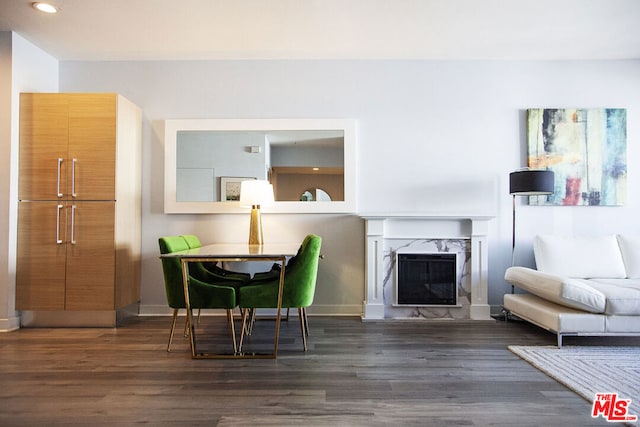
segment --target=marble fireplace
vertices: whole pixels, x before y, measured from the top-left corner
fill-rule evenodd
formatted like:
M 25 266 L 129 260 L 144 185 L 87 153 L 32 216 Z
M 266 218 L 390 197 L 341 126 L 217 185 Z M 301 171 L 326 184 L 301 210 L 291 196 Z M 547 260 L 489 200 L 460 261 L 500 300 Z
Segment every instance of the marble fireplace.
M 488 304 L 488 225 L 494 216 L 483 216 L 452 214 L 429 215 L 425 214 L 362 214 L 366 224 L 366 289 L 362 320 L 393 319 L 457 319 L 490 320 L 490 308 Z M 398 254 L 456 254 L 455 283 L 457 293 L 456 304 L 397 304 L 396 291 L 396 261 Z

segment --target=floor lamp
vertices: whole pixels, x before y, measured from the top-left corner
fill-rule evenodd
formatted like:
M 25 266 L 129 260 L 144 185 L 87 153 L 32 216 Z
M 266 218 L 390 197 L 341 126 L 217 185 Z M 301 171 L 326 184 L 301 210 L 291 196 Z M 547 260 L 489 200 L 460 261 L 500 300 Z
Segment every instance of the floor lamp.
M 512 210 L 513 214 L 512 219 L 512 261 L 511 266 L 515 265 L 515 243 L 516 239 L 515 235 L 516 227 L 516 196 L 550 195 L 554 193 L 554 175 L 553 171 L 545 170 L 538 170 L 522 169 L 510 173 L 509 180 L 509 192 L 512 196 Z M 506 321 L 512 318 L 509 311 L 503 307 L 501 314 L 493 317 L 497 319 Z M 515 293 L 515 288 L 513 284 L 510 292 Z
M 509 186 L 509 191 L 513 198 L 512 237 L 512 267 L 514 264 L 515 248 L 516 214 L 516 196 L 524 196 L 547 195 L 554 193 L 554 172 L 549 170 L 536 170 L 524 169 L 510 173 Z M 515 288 L 512 285 L 512 294 Z

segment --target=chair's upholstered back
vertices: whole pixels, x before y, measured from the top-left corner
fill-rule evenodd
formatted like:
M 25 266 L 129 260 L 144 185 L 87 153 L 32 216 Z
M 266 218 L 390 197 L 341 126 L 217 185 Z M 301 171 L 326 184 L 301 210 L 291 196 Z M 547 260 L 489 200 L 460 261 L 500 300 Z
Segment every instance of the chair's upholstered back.
M 236 292 L 233 286 L 228 286 L 224 283 L 204 282 L 190 275 L 189 282 L 190 306 L 195 309 L 202 308 L 234 308 L 236 305 Z M 165 283 L 165 288 L 168 305 L 175 309 L 186 308 L 182 272 L 182 266 L 179 258 L 162 258 L 162 264 Z M 190 249 L 188 241 L 182 236 L 159 237 L 159 243 L 161 255 Z M 200 268 L 199 263 L 193 263 L 196 267 Z
M 185 241 L 188 246 L 189 249 L 193 249 L 202 247 L 202 245 L 198 237 L 194 235 L 183 235 L 179 236 L 182 237 Z
M 177 309 L 186 308 L 184 293 L 181 261 L 177 258 L 161 258 L 165 284 L 165 288 L 168 305 L 172 308 Z M 184 238 L 180 236 L 159 237 L 160 254 L 166 254 L 190 249 Z
M 283 300 L 288 307 L 307 307 L 312 304 L 315 292 L 322 239 L 316 235 L 307 235 L 303 241 L 296 256 L 289 261 L 285 270 L 285 286 Z
M 282 307 L 307 307 L 311 305 L 314 297 L 322 239 L 316 235 L 307 235 L 303 241 L 296 255 L 289 260 L 286 267 Z M 244 308 L 273 308 L 277 306 L 277 296 L 279 279 L 269 281 L 259 282 L 253 285 L 250 281 L 248 285 L 239 288 L 239 305 Z

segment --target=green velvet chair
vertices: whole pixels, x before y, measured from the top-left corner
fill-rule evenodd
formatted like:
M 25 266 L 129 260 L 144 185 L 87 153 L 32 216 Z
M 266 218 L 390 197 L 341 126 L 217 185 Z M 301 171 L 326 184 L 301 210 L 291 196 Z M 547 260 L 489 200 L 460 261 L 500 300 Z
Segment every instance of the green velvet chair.
M 281 308 L 297 308 L 300 322 L 304 350 L 307 351 L 308 320 L 306 310 L 313 302 L 315 290 L 322 239 L 316 235 L 307 235 L 303 241 L 296 255 L 288 261 L 285 270 L 283 294 Z M 279 284 L 279 278 L 268 280 L 253 280 L 239 288 L 239 305 L 242 310 L 242 331 L 239 348 L 241 351 L 243 338 L 246 332 L 250 330 L 247 321 L 249 312 L 254 313 L 256 308 L 276 308 Z
M 231 333 L 234 354 L 237 349 L 232 311 L 237 305 L 236 284 L 227 282 L 204 282 L 189 274 L 189 283 L 190 305 L 192 309 L 225 309 Z M 161 258 L 164 278 L 166 295 L 168 304 L 173 310 L 173 314 L 167 351 L 170 351 L 178 312 L 181 309 L 186 309 L 181 262 L 179 258 Z M 160 254 L 166 254 L 190 249 L 187 242 L 183 236 L 168 236 L 159 238 Z

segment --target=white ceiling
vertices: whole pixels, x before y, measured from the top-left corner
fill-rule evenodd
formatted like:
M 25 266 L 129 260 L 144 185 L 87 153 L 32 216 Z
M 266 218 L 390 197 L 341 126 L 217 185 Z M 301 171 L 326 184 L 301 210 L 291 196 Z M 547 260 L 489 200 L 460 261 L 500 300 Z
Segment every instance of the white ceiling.
M 640 0 L 51 0 L 62 8 L 57 15 L 45 15 L 31 8 L 31 0 L 0 0 L 0 31 L 12 30 L 61 60 L 301 59 L 519 59 L 529 60 L 588 59 L 640 59 Z

